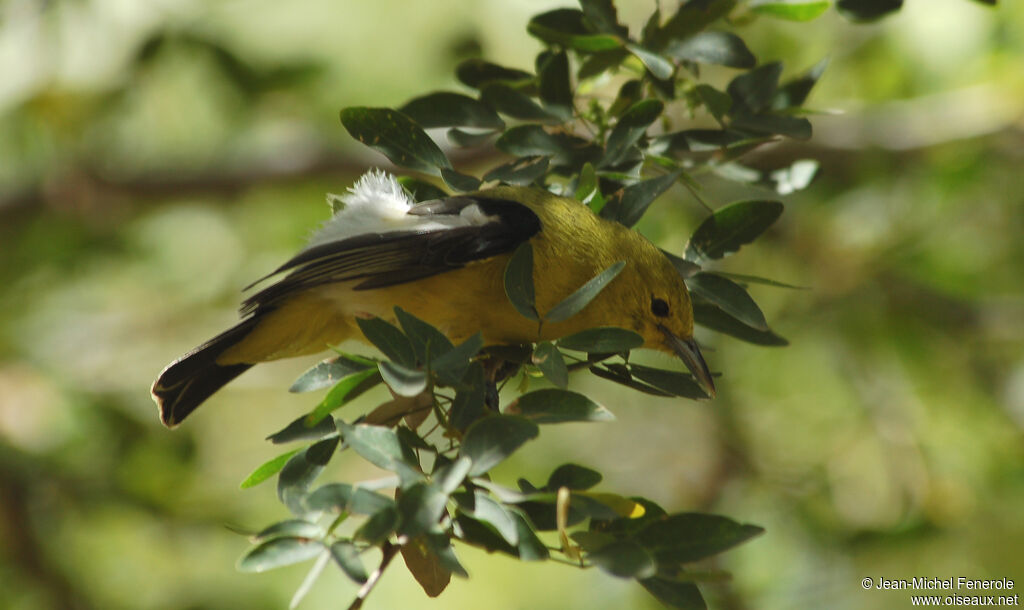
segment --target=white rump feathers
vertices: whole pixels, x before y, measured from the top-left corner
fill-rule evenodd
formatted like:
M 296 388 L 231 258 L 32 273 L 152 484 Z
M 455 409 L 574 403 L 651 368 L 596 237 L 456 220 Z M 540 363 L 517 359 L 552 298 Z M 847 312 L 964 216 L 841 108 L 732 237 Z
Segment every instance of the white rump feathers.
M 392 175 L 380 170 L 371 170 L 365 174 L 343 195 L 328 195 L 328 201 L 336 208 L 341 207 L 311 238 L 307 248 L 356 236 L 371 233 L 386 233 L 400 231 L 431 232 L 459 226 L 480 225 L 493 219 L 483 214 L 476 205 L 466 206 L 460 215 L 408 215 L 409 211 L 415 203 Z

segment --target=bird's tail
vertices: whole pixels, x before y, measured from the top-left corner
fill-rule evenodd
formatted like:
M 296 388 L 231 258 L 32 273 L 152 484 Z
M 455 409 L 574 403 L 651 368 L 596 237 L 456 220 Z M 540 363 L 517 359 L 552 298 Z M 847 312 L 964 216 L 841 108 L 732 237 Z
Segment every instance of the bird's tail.
M 252 366 L 248 363 L 221 365 L 216 361 L 221 354 L 244 338 L 255 325 L 255 318 L 249 318 L 196 348 L 170 364 L 162 371 L 152 386 L 151 393 L 159 408 L 161 419 L 166 426 L 172 427 L 178 424 L 215 392 Z

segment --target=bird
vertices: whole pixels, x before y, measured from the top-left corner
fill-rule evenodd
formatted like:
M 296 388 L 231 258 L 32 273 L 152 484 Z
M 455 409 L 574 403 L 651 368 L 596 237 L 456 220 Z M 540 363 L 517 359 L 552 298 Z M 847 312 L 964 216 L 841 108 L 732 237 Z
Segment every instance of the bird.
M 349 339 L 363 339 L 356 319 L 377 317 L 394 321 L 396 305 L 436 327 L 456 343 L 480 333 L 486 345 L 523 344 L 552 340 L 595 327 L 621 327 L 640 334 L 645 347 L 679 356 L 709 397 L 716 395 L 712 376 L 693 336 L 693 309 L 685 283 L 665 253 L 633 229 L 594 214 L 587 205 L 536 187 L 500 186 L 415 204 L 394 176 L 379 170 L 370 170 L 342 195 L 327 196 L 337 212 L 312 234 L 308 244 L 292 258 L 248 288 L 279 275 L 278 279 L 242 301 L 240 322 L 173 361 L 159 375 L 150 390 L 165 425 L 175 427 L 219 389 L 257 363 L 318 353 Z M 532 245 L 536 310 L 541 316 L 602 271 L 622 261 L 622 270 L 580 312 L 562 321 L 540 324 L 519 313 L 505 294 L 504 273 L 512 253 L 524 242 Z

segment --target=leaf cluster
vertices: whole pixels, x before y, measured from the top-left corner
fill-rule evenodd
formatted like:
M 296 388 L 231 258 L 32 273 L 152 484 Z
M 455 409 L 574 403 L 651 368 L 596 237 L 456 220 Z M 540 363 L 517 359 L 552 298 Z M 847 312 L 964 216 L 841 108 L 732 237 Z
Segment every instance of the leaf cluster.
M 705 395 L 690 374 L 630 363 L 630 351 L 644 343 L 639 335 L 621 328 L 597 328 L 535 345 L 485 347 L 479 334 L 456 346 L 438 329 L 396 307 L 394 324 L 378 318 L 357 321 L 364 336 L 384 354 L 379 360 L 343 353 L 310 369 L 291 388 L 297 392 L 328 390 L 310 411 L 268 438 L 275 444 L 306 443 L 258 467 L 241 486 L 250 487 L 277 475 L 277 494 L 293 516 L 256 534 L 239 568 L 256 571 L 317 558 L 293 606 L 331 560 L 361 588 L 351 608 L 359 607 L 385 568 L 398 553 L 428 595 L 440 595 L 452 577 L 468 575 L 455 553 L 459 543 L 529 561 L 560 561 L 636 580 L 667 607 L 705 608 L 696 581 L 721 575 L 694 570 L 693 565 L 741 543 L 763 531 L 717 515 L 667 512 L 650 500 L 594 490 L 603 479 L 598 471 L 576 464 L 561 464 L 540 486 L 520 477 L 515 488 L 496 483 L 491 473 L 549 424 L 614 420 L 606 406 L 567 388 L 569 372 L 580 369 L 648 394 L 701 399 Z M 665 252 L 690 289 L 696 324 L 761 346 L 784 345 L 746 289 L 752 284 L 794 288 L 774 280 L 713 270 L 708 267 L 761 236 L 780 216 L 784 205 L 775 199 L 744 200 L 711 207 L 697 178 L 707 173 L 786 194 L 809 185 L 818 167 L 809 159 L 765 172 L 743 164 L 742 158 L 757 148 L 784 138 L 808 139 L 812 130 L 803 105 L 825 69 L 825 61 L 787 79 L 781 62 L 761 62 L 734 29 L 760 16 L 806 21 L 828 9 L 828 0 L 688 0 L 666 16 L 657 8 L 639 32 L 622 25 L 611 0 L 580 0 L 579 8 L 560 8 L 533 17 L 526 29 L 545 46 L 528 71 L 473 58 L 458 64 L 455 75 L 466 90 L 429 92 L 395 108 L 351 107 L 341 111 L 341 122 L 353 137 L 419 176 L 400 179 L 414 200 L 424 201 L 502 184 L 541 188 L 576 200 L 602 217 L 632 228 L 661 194 L 678 184 L 707 212 L 680 255 Z M 504 276 L 507 296 L 520 314 L 540 324 L 565 320 L 583 309 L 623 267 L 614 263 L 541 317 L 534 304 L 532 251 L 526 243 L 512 255 Z M 349 451 L 391 474 L 382 480 L 316 483 L 333 458 Z M 487 169 L 456 168 L 435 138 L 443 135 L 449 148 L 501 151 L 507 158 Z M 378 384 L 386 386 L 392 398 L 360 417 L 338 417 L 336 411 Z M 839 0 L 838 9 L 853 19 L 874 19 L 900 3 Z M 724 88 L 701 80 L 710 65 L 733 73 Z M 501 406 L 499 390 L 510 382 L 518 383 L 519 397 Z M 382 555 L 375 570 L 365 568 L 369 551 Z M 529 390 L 540 377 L 551 386 Z

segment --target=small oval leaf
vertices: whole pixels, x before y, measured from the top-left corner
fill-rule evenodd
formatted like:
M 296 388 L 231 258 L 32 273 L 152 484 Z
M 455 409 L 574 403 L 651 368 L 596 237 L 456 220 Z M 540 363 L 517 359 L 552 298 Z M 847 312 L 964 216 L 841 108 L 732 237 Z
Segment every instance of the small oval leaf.
M 685 258 L 696 263 L 710 259 L 718 259 L 736 251 L 742 246 L 754 240 L 775 222 L 782 212 L 784 207 L 782 203 L 777 201 L 754 200 L 738 202 L 721 208 L 704 220 L 691 237 L 686 247 Z
M 246 572 L 261 572 L 271 569 L 305 561 L 314 558 L 324 550 L 324 546 L 320 541 L 307 538 L 293 537 L 282 537 L 260 544 L 248 552 L 241 559 L 238 564 L 238 570 Z
M 346 129 L 355 139 L 380 152 L 397 165 L 437 175 L 440 168 L 450 168 L 451 164 L 439 147 L 413 120 L 401 112 L 387 108 L 349 107 L 341 111 L 341 120 Z
M 515 251 L 508 261 L 504 275 L 504 286 L 506 294 L 515 309 L 526 318 L 533 320 L 539 319 L 535 306 L 535 298 L 533 278 L 533 254 L 532 247 L 529 242 L 524 242 Z
M 498 415 L 478 420 L 466 430 L 460 454 L 472 460 L 473 464 L 469 472 L 469 476 L 478 476 L 485 473 L 509 456 L 527 441 L 536 437 L 539 433 L 538 425 L 524 418 L 515 416 Z
M 555 343 L 561 348 L 592 353 L 618 353 L 641 347 L 644 341 L 642 336 L 630 330 L 613 327 L 600 327 L 579 332 L 560 339 Z
M 547 388 L 527 393 L 521 396 L 516 403 L 516 411 L 523 416 L 538 424 L 574 422 L 590 422 L 615 420 L 614 415 L 604 407 L 595 402 L 585 395 L 570 391 L 556 388 Z

